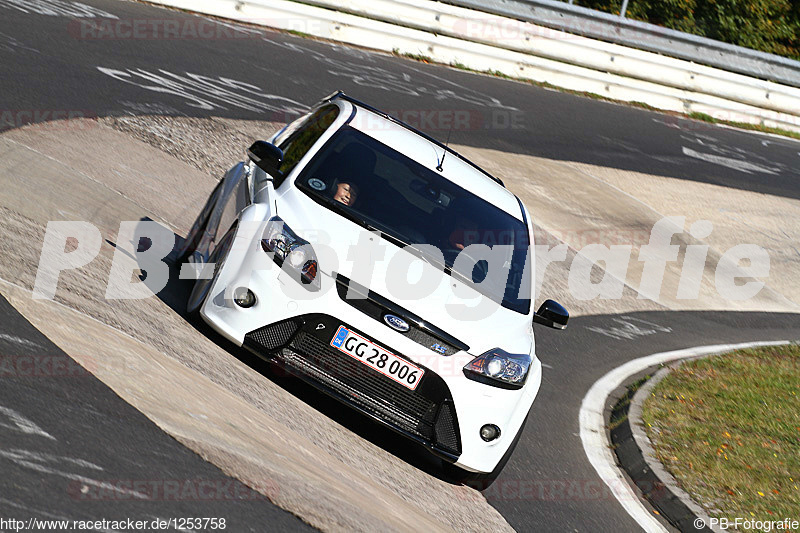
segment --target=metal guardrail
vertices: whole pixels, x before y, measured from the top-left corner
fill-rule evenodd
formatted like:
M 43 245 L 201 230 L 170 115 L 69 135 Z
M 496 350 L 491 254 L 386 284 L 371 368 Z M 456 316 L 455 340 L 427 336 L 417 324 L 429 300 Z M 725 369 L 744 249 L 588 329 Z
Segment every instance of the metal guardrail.
M 369 24 L 367 20 L 390 24 L 394 29 L 405 28 L 425 32 L 418 36 L 416 52 L 442 59 L 446 37 L 457 40 L 448 44 L 461 48 L 456 54 L 445 54 L 449 63 L 487 64 L 469 52 L 478 50 L 467 43 L 489 46 L 494 50 L 481 49 L 478 55 L 495 57 L 493 69 L 498 70 L 502 64 L 509 75 L 554 83 L 573 88 L 575 79 L 566 80 L 563 75 L 589 77 L 596 93 L 610 96 L 610 89 L 593 83 L 602 78 L 642 90 L 673 96 L 684 101 L 695 99 L 701 94 L 727 100 L 727 104 L 736 103 L 800 117 L 800 89 L 786 84 L 780 84 L 677 58 L 574 34 L 511 18 L 429 0 L 300 0 L 305 4 L 359 17 L 350 23 L 357 25 Z M 270 3 L 277 0 L 244 0 L 253 4 Z M 609 79 L 606 74 L 623 77 L 627 79 Z M 682 95 L 666 88 L 692 93 Z M 645 94 L 646 102 L 652 101 L 652 94 Z M 673 99 L 670 109 L 680 108 Z M 517 64 L 511 69 L 506 60 Z M 624 99 L 635 96 L 629 93 Z
M 444 3 L 529 22 L 574 34 L 674 57 L 758 78 L 800 87 L 800 62 L 786 58 L 630 19 L 554 0 L 439 0 Z

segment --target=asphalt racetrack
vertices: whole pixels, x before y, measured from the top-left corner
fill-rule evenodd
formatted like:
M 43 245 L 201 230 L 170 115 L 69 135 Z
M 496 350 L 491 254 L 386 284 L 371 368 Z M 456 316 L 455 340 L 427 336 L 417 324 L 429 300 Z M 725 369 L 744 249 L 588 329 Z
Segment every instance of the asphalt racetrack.
M 698 123 L 637 108 L 603 102 L 513 82 L 267 31 L 227 28 L 222 39 L 94 39 L 79 18 L 28 12 L 0 0 L 0 110 L 5 118 L 0 131 L 71 115 L 94 117 L 146 114 L 286 121 L 323 96 L 338 89 L 385 110 L 417 110 L 411 121 L 442 140 L 448 127 L 439 122 L 443 109 L 462 114 L 474 127 L 452 131 L 452 143 L 698 181 L 800 200 L 797 142 L 724 129 L 713 132 L 728 152 L 714 154 L 726 161 L 740 160 L 745 153 L 752 172 L 740 172 L 692 154 L 704 153 L 695 138 L 685 135 Z M 86 372 L 17 313 L 5 299 L 0 299 L 0 348 L 4 357 L 31 357 L 60 362 L 73 376 L 38 379 L 3 376 L 0 396 L 0 516 L 87 519 L 98 515 L 123 517 L 226 516 L 231 531 L 295 530 L 308 529 L 305 523 L 262 498 L 182 446 Z M 545 367 L 543 383 L 518 448 L 497 482 L 484 493 L 489 502 L 518 531 L 637 531 L 641 528 L 605 489 L 584 453 L 579 435 L 578 412 L 585 393 L 598 378 L 627 361 L 653 353 L 701 345 L 800 338 L 800 319 L 790 314 L 664 311 L 574 317 L 565 333 L 537 327 L 537 352 Z M 81 496 L 99 489 L 97 480 L 144 480 L 157 478 L 212 480 L 233 496 L 204 501 L 162 498 L 158 501 L 142 501 L 132 492 L 98 503 Z M 163 9 L 139 3 L 110 0 L 88 0 L 84 3 L 122 19 L 154 20 L 165 16 Z M 221 85 L 236 89 L 241 98 L 229 98 L 213 90 Z M 627 324 L 635 326 L 633 335 L 617 334 Z M 169 12 L 171 18 L 192 18 L 188 14 Z M 126 154 L 108 153 L 110 162 Z

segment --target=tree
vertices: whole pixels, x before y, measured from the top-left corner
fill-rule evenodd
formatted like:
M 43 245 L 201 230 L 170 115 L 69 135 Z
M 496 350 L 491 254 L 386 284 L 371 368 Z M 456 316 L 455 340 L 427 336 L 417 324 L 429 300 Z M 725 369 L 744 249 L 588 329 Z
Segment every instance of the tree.
M 737 45 L 800 60 L 800 0 L 644 0 L 630 0 L 626 13 L 627 17 Z M 580 4 L 586 7 L 616 14 L 620 12 L 621 0 L 581 0 Z

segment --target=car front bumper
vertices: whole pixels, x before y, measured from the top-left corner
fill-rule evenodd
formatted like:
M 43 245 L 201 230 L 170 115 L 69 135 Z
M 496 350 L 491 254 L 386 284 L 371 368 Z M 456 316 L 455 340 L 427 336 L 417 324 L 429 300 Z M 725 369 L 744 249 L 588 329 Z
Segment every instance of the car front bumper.
M 450 356 L 434 353 L 344 300 L 336 289 L 336 275 L 320 273 L 322 285 L 320 292 L 310 293 L 288 274 L 277 267 L 255 241 L 237 236 L 231 253 L 215 279 L 200 314 L 213 328 L 233 342 L 274 361 L 291 373 L 376 420 L 429 448 L 432 452 L 466 470 L 476 472 L 491 472 L 509 447 L 530 409 L 541 383 L 541 363 L 534 357 L 526 385 L 520 390 L 505 390 L 467 379 L 461 369 L 476 356 L 463 351 Z M 348 327 L 398 356 L 425 369 L 425 375 L 414 392 L 407 389 L 329 345 L 339 325 Z M 245 286 L 254 292 L 258 303 L 247 309 L 239 308 L 231 299 L 233 289 Z M 493 442 L 485 442 L 478 435 L 483 424 L 494 424 L 501 428 L 501 436 Z

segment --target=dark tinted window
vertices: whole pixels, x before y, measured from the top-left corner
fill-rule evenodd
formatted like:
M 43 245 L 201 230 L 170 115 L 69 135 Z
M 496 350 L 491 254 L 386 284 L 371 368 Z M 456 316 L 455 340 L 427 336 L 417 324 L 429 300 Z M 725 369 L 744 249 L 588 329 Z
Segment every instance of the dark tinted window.
M 274 187 L 278 187 L 313 145 L 335 120 L 339 113 L 339 108 L 334 105 L 327 105 L 315 112 L 282 142 L 278 146 L 284 152 L 284 158 L 280 169 L 282 176 L 275 180 Z
M 522 313 L 529 312 L 530 296 L 530 283 L 523 283 L 525 264 L 529 257 L 529 241 L 527 226 L 521 221 L 409 158 L 355 129 L 345 126 L 332 138 L 303 171 L 296 181 L 297 186 L 319 202 L 366 227 L 377 229 L 398 245 L 433 245 L 441 251 L 444 259 L 443 269 L 454 272 L 464 281 L 506 307 Z M 486 245 L 465 251 L 474 261 L 456 260 L 464 249 L 473 244 Z M 478 253 L 491 254 L 491 261 L 471 255 L 479 249 Z M 437 263 L 437 257 L 425 257 Z

